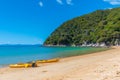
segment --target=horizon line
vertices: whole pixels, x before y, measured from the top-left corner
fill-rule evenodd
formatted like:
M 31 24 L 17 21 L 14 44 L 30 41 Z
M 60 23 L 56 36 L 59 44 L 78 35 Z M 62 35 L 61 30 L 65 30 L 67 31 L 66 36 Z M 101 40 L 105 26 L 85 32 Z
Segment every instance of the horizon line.
M 44 45 L 42 44 L 0 44 L 1 45 Z

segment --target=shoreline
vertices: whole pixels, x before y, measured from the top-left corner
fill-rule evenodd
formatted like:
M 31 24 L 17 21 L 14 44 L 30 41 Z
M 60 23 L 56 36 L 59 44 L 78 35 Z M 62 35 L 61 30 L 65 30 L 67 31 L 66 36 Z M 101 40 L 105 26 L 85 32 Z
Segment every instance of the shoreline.
M 4 68 L 0 68 L 0 79 L 3 80 L 10 80 L 8 79 L 17 80 L 22 80 L 26 79 L 31 80 L 113 80 L 117 78 L 117 80 L 119 80 L 120 78 L 120 77 L 115 77 L 118 76 L 119 76 L 119 67 L 120 67 L 119 63 L 120 59 L 119 60 L 120 54 L 119 55 L 120 50 L 120 46 L 118 47 L 112 47 L 112 49 L 105 51 L 89 54 L 77 56 L 69 57 L 60 59 L 60 62 L 48 64 L 40 64 L 40 67 L 34 68 L 15 69 L 7 68 L 9 67 Z M 115 76 L 113 76 L 114 74 Z M 14 77 L 15 76 L 17 77 Z
M 81 56 L 83 56 L 91 54 L 97 54 L 97 53 L 109 50 L 114 49 L 114 47 L 108 47 L 110 48 L 106 47 L 105 48 L 107 49 L 103 50 L 96 51 L 90 52 L 88 52 L 84 54 L 85 53 L 81 54 L 72 56 L 68 56 L 59 58 L 59 59 L 64 61 L 65 60 L 70 59 L 68 58 L 73 58 Z M 5 64 L 7 65 L 2 65 L 1 64 L 0 69 L 5 68 L 9 68 L 9 64 Z M 43 65 L 41 66 L 45 65 L 49 65 L 49 63 L 42 63 Z M 102 47 L 92 47 L 95 48 L 104 48 Z M 15 64 L 17 64 L 16 62 Z M 48 47 L 48 46 L 47 45 L 47 47 Z M 49 45 L 49 47 L 50 47 L 50 46 Z M 51 64 L 51 63 L 50 62 L 50 64 Z M 19 69 L 19 68 L 18 67 L 18 69 Z
M 87 52 L 84 52 L 80 54 L 77 54 L 77 55 L 67 55 L 67 56 L 62 56 L 62 57 L 59 57 L 60 59 L 69 58 L 69 57 L 83 56 L 83 55 L 93 54 L 98 52 L 103 52 L 103 51 L 106 51 L 112 49 L 112 47 L 90 47 L 90 48 L 95 48 L 99 50 L 89 50 Z M 0 70 L 1 68 L 9 67 L 10 64 L 3 64 L 3 65 L 2 64 L 0 65 Z M 22 62 L 22 63 L 27 63 L 27 62 Z M 32 62 L 32 60 L 31 61 L 28 61 L 28 62 Z M 17 64 L 17 63 L 14 63 L 14 64 Z M 59 45 L 58 47 L 60 47 Z M 87 47 L 85 47 L 86 49 Z M 104 50 L 103 48 L 105 48 Z M 34 60 L 35 62 L 36 60 Z M 99 49 L 99 48 L 101 48 Z M 55 59 L 53 58 L 53 59 Z M 72 47 L 72 46 L 71 47 Z M 89 47 L 88 48 L 89 48 Z M 58 57 L 57 57 L 58 58 Z M 11 63 L 12 64 L 12 63 Z

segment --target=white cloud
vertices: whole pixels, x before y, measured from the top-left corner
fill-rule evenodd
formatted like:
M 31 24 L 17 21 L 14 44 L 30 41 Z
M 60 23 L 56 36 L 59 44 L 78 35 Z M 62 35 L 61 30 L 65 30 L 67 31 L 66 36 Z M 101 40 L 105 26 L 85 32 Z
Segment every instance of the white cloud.
M 103 1 L 108 2 L 113 5 L 120 5 L 120 0 L 105 0 Z
M 62 0 L 56 0 L 59 4 L 63 4 Z
M 69 5 L 73 5 L 72 0 L 66 0 L 66 3 Z
M 43 2 L 40 1 L 39 4 L 42 8 L 43 6 Z
M 72 1 L 74 0 L 55 0 L 56 2 L 62 5 L 65 3 L 63 2 L 67 2 L 65 4 L 69 5 L 73 5 Z M 40 1 L 39 4 L 40 7 L 43 7 L 44 5 L 42 1 Z

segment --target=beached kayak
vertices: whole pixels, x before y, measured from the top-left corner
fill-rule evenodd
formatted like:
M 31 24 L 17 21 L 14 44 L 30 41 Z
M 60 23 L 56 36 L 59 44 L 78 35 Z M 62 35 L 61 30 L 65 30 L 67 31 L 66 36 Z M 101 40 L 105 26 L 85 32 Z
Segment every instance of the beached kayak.
M 37 60 L 36 63 L 47 63 L 58 62 L 60 60 L 58 59 L 50 59 L 48 60 Z
M 26 63 L 23 63 L 19 64 L 12 64 L 8 66 L 11 68 L 25 68 L 32 67 L 32 64 Z
M 58 62 L 60 60 L 58 59 L 51 59 L 47 60 L 38 60 L 35 62 L 24 63 L 12 64 L 8 66 L 11 68 L 24 68 L 33 67 L 37 67 L 38 66 L 37 63 L 47 63 Z

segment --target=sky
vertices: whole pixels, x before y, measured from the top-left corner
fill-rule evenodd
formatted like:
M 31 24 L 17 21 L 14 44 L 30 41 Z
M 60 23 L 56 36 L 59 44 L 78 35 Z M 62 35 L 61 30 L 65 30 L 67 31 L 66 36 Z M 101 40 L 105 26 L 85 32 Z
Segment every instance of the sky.
M 89 13 L 90 13 L 96 10 L 107 9 L 115 8 L 120 6 L 120 0 L 0 0 L 0 44 L 42 44 L 53 31 L 62 24 L 68 20 L 72 19 L 79 16 Z

